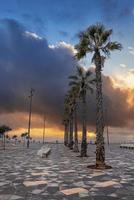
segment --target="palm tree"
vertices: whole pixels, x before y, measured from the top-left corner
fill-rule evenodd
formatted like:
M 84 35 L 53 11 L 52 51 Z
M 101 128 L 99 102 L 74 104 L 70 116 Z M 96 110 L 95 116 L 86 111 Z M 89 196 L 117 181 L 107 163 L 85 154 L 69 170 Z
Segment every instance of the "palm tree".
M 103 109 L 102 88 L 102 79 L 101 75 L 102 67 L 104 67 L 104 62 L 106 58 L 110 56 L 111 52 L 115 50 L 121 50 L 123 46 L 119 43 L 115 41 L 116 42 L 111 42 L 110 38 L 113 32 L 112 29 L 107 30 L 103 24 L 97 23 L 97 24 L 90 26 L 84 31 L 79 34 L 79 43 L 75 47 L 77 51 L 76 57 L 79 59 L 83 58 L 85 56 L 89 53 L 93 53 L 92 61 L 95 65 L 96 81 L 96 104 L 97 108 L 96 119 L 96 163 L 95 167 L 98 168 L 106 168 L 105 161 L 105 156 L 104 139 L 103 135 L 104 129 Z
M 71 92 L 69 91 L 66 96 L 65 99 L 65 104 L 64 102 L 65 106 L 65 112 L 67 116 L 68 127 L 69 129 L 68 143 L 68 147 L 71 149 L 73 149 L 73 111 L 72 100 L 71 96 L 72 96 Z
M 7 143 L 9 143 L 10 139 L 9 135 L 7 135 L 5 136 Z
M 24 133 L 22 133 L 21 136 L 23 144 L 24 146 L 25 144 L 24 137 Z
M 15 142 L 15 146 L 16 145 L 17 137 L 17 135 L 13 135 L 12 138 Z
M 68 144 L 69 140 L 68 142 L 69 136 L 69 112 L 67 100 L 65 97 L 64 105 L 64 109 L 63 124 L 65 128 L 64 131 L 64 145 L 67 146 L 68 146 Z
M 79 152 L 79 151 L 78 142 L 79 144 L 78 137 L 78 131 L 77 118 L 77 102 L 75 102 L 74 107 L 74 150 L 73 148 L 74 152 Z
M 2 135 L 3 141 L 3 148 L 5 151 L 5 141 L 6 143 L 5 139 L 6 139 L 5 133 L 12 130 L 9 126 L 3 125 L 1 126 L 0 127 L 0 134 Z
M 74 149 L 73 147 L 74 152 L 79 152 L 78 143 L 78 135 L 77 120 L 77 99 L 79 98 L 80 88 L 79 90 L 79 85 L 75 85 L 74 87 L 73 85 L 69 91 L 71 104 L 73 116 L 74 118 Z M 71 77 L 73 77 L 72 75 Z M 69 84 L 70 86 L 70 83 Z
M 86 157 L 87 155 L 87 128 L 86 109 L 87 111 L 86 103 L 87 91 L 90 90 L 90 92 L 93 92 L 93 88 L 92 88 L 94 83 L 94 79 L 92 78 L 91 80 L 92 72 L 89 70 L 87 70 L 82 67 L 78 66 L 76 75 L 68 77 L 71 79 L 71 80 L 69 84 L 70 86 L 77 87 L 79 92 L 77 92 L 77 93 L 82 100 L 83 106 L 82 118 L 83 120 L 82 137 L 81 150 L 81 155 L 82 157 Z
M 28 135 L 28 133 L 26 132 L 21 134 L 21 138 L 23 139 L 23 146 L 25 146 L 25 140 Z

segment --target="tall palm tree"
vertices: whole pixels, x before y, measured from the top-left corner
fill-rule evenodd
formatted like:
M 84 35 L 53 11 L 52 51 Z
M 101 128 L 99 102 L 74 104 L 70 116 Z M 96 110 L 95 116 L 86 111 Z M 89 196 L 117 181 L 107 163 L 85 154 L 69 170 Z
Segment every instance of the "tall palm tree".
M 105 156 L 104 139 L 103 135 L 104 129 L 103 108 L 102 89 L 102 79 L 101 75 L 102 67 L 104 67 L 104 62 L 106 58 L 110 56 L 111 52 L 115 50 L 120 50 L 122 49 L 122 45 L 116 41 L 114 42 L 111 41 L 110 38 L 113 32 L 112 29 L 107 30 L 103 24 L 97 23 L 97 24 L 90 26 L 84 31 L 79 34 L 79 43 L 75 47 L 77 51 L 76 57 L 79 59 L 83 58 L 85 56 L 89 53 L 93 54 L 92 61 L 95 65 L 96 79 L 96 105 L 97 109 L 96 118 L 96 163 L 95 167 L 98 168 L 106 168 L 105 161 Z
M 69 142 L 69 110 L 68 106 L 70 106 L 68 104 L 67 95 L 64 101 L 64 109 L 63 124 L 65 128 L 64 131 L 64 145 L 67 146 L 68 146 Z
M 69 127 L 69 120 L 65 118 L 63 119 L 64 129 L 64 145 L 67 146 L 68 146 L 68 141 Z
M 73 148 L 74 152 L 79 152 L 78 143 L 78 135 L 77 120 L 77 100 L 79 97 L 80 90 L 79 85 L 75 85 L 75 86 L 73 85 L 69 91 L 70 95 L 70 101 L 73 103 L 71 103 L 73 115 L 74 117 L 74 146 Z
M 68 92 L 65 97 L 64 104 L 64 113 L 63 124 L 65 125 L 64 140 L 64 144 L 72 149 L 73 143 L 73 119 L 72 111 L 71 100 L 69 92 Z
M 74 123 L 73 108 L 72 94 L 73 96 L 72 91 L 68 91 L 68 93 L 66 97 L 67 99 L 68 112 L 69 116 L 69 133 L 70 131 L 69 136 L 69 140 L 68 145 L 70 149 L 73 149 L 73 143 L 74 145 L 73 137 L 74 139 L 73 135 L 74 127 L 73 121 Z
M 83 157 L 87 156 L 87 128 L 86 109 L 87 111 L 86 105 L 86 101 L 87 91 L 90 90 L 90 92 L 93 92 L 93 88 L 92 88 L 94 83 L 94 79 L 92 78 L 91 80 L 92 72 L 90 70 L 86 70 L 82 67 L 78 66 L 76 75 L 68 77 L 71 79 L 71 80 L 69 84 L 70 85 L 74 87 L 74 86 L 78 88 L 79 92 L 79 97 L 82 99 L 83 107 L 82 117 L 83 121 L 82 135 L 81 152 L 81 156 Z
M 77 92 L 75 87 L 72 87 L 68 92 L 65 98 L 64 107 L 64 114 L 65 112 L 64 116 L 66 115 L 65 121 L 67 124 L 65 125 L 68 125 L 68 129 L 67 130 L 69 129 L 68 142 L 68 147 L 70 147 L 70 149 L 73 149 L 74 141 L 73 141 L 75 138 L 75 142 L 76 144 L 76 139 L 77 139 L 79 138 L 75 135 L 77 134 L 76 132 L 77 128 L 76 125 L 77 127 L 76 118 L 76 111 L 74 116 L 74 111 L 76 107 L 75 103 L 76 101 L 75 102 L 76 96 L 76 92 Z M 74 127 L 75 129 L 75 134 L 73 137 Z M 78 151 L 78 147 L 77 150 L 76 149 L 76 148 L 74 149 L 76 150 L 74 151 Z M 65 135 L 64 138 L 67 138 Z M 67 135 L 67 133 L 64 134 Z

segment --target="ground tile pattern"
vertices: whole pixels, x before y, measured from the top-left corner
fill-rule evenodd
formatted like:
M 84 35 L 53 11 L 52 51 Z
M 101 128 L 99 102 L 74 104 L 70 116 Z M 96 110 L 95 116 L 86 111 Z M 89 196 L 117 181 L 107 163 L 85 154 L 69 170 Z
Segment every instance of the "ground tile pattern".
M 51 154 L 46 158 L 42 158 L 39 156 L 37 156 L 37 151 L 41 148 L 41 144 L 31 144 L 30 149 L 25 148 L 20 145 L 18 146 L 8 147 L 5 151 L 1 149 L 0 160 L 0 200 L 47 200 L 91 200 L 130 200 L 134 199 L 134 150 L 120 149 L 118 145 L 110 145 L 110 148 L 106 147 L 106 157 L 107 163 L 113 167 L 112 169 L 108 170 L 94 170 L 87 168 L 87 166 L 95 163 L 95 145 L 88 145 L 88 153 L 89 157 L 84 158 L 78 157 L 79 153 L 75 153 L 67 148 L 62 145 L 64 144 L 48 144 L 51 148 Z

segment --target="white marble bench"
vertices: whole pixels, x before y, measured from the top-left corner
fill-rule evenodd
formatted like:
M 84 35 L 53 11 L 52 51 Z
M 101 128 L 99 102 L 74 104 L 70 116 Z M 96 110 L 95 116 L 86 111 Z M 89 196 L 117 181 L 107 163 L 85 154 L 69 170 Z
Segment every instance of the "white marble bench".
M 39 151 L 38 149 L 37 155 L 43 158 L 43 157 L 47 157 L 50 153 L 51 152 L 51 148 L 47 147 L 42 147 Z
M 121 148 L 134 149 L 134 144 L 121 144 L 120 147 Z

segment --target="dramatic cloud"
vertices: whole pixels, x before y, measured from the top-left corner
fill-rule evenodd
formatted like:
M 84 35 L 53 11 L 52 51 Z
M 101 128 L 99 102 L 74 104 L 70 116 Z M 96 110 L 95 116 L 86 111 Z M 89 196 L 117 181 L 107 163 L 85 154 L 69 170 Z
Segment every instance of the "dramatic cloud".
M 67 79 L 68 75 L 72 72 L 75 65 L 74 57 L 71 47 L 64 43 L 54 46 L 50 48 L 46 40 L 33 33 L 28 32 L 23 26 L 14 20 L 5 19 L 7 20 L 1 20 L 0 33 L 0 95 L 0 112 L 23 112 L 27 111 L 28 107 L 28 97 L 30 88 L 33 87 L 35 90 L 33 105 L 33 112 L 40 114 L 45 111 L 50 116 L 52 121 L 59 118 L 62 109 L 60 107 L 62 106 L 63 102 L 64 95 L 67 87 Z
M 106 76 L 103 76 L 103 88 L 104 112 L 104 117 L 108 122 L 109 125 L 115 127 L 123 127 L 127 126 L 129 118 L 127 115 L 129 112 L 127 101 L 128 95 L 127 90 L 122 90 L 118 87 L 114 87 L 113 85 L 114 85 L 113 81 L 110 77 Z M 95 98 L 95 94 L 93 95 L 89 95 L 88 109 L 89 111 L 88 117 L 89 125 L 91 126 L 95 126 L 96 112 Z M 107 120 L 106 118 L 106 109 L 107 111 Z
M 35 89 L 35 92 L 33 100 L 33 114 L 34 112 L 33 125 L 35 128 L 39 128 L 42 122 L 41 118 L 44 112 L 46 113 L 49 123 L 49 127 L 53 126 L 62 127 L 61 122 L 62 122 L 63 106 L 64 96 L 67 90 L 68 82 L 68 76 L 74 73 L 76 63 L 74 59 L 74 55 L 75 51 L 73 46 L 64 42 L 61 42 L 55 45 L 49 45 L 46 39 L 39 36 L 35 33 L 31 32 L 14 20 L 4 19 L 6 20 L 1 20 L 0 31 L 0 101 L 1 123 L 6 123 L 6 119 L 13 123 L 13 127 L 24 127 L 27 121 L 27 114 L 29 107 L 29 100 L 28 96 L 31 87 Z M 133 88 L 124 87 L 126 83 L 123 82 L 123 80 L 115 79 L 103 75 L 104 106 L 107 108 L 109 125 L 115 127 L 122 127 L 133 126 L 132 122 L 134 115 L 134 92 Z M 95 126 L 96 111 L 95 98 L 95 91 L 94 94 L 88 96 L 88 121 L 89 127 Z M 132 70 L 127 76 L 134 79 L 134 74 Z M 121 64 L 121 67 L 125 67 L 125 64 Z M 122 88 L 120 85 L 124 84 Z M 81 105 L 79 109 L 81 111 Z

